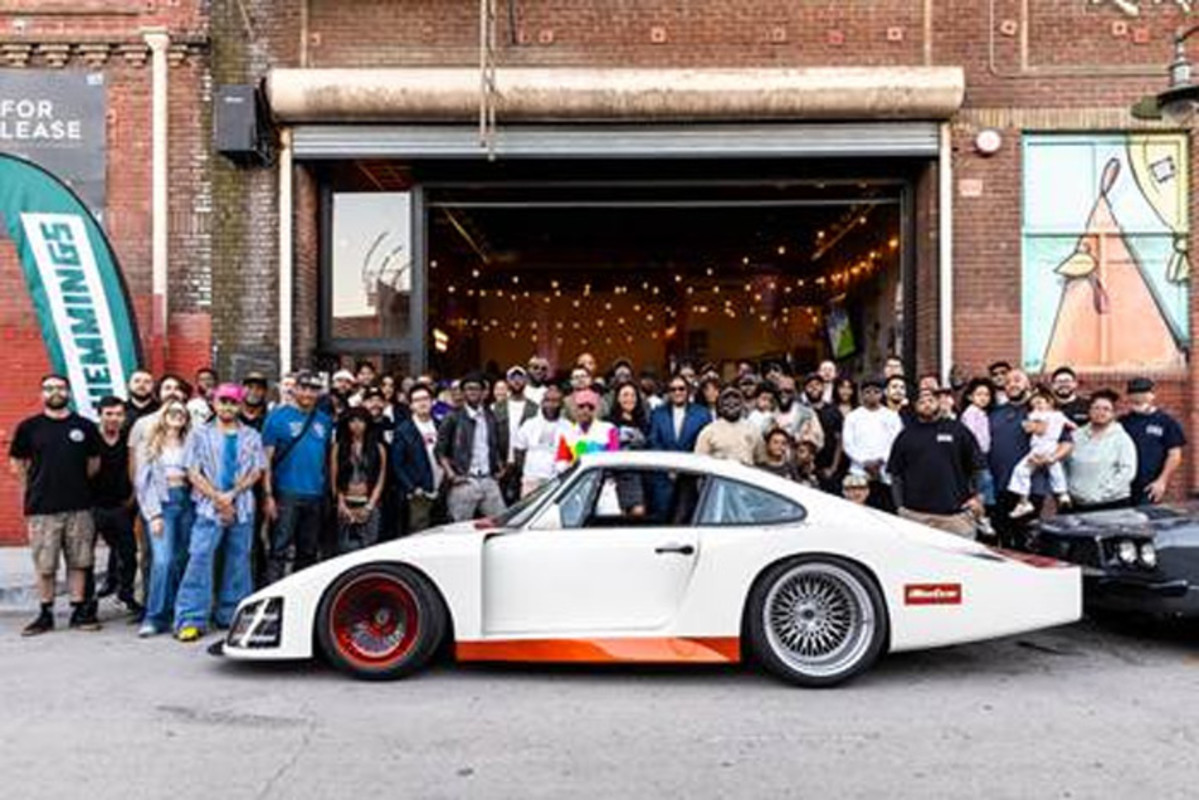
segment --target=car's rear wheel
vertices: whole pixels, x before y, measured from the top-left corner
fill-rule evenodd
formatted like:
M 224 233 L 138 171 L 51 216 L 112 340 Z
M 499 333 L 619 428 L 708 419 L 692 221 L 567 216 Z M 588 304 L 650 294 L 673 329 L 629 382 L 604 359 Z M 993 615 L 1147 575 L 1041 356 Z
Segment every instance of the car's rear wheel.
M 870 667 L 880 655 L 886 642 L 888 622 L 881 594 L 870 576 L 858 565 L 830 557 L 816 557 L 788 561 L 774 566 L 755 584 L 749 598 L 747 628 L 752 650 L 760 663 L 777 676 L 795 684 L 810 687 L 825 687 L 842 683 Z
M 447 613 L 436 591 L 422 575 L 404 565 L 369 565 L 351 571 L 338 578 L 324 595 L 317 616 L 317 638 L 322 651 L 335 667 L 358 678 L 380 680 L 404 677 L 423 667 L 436 651 L 447 630 Z

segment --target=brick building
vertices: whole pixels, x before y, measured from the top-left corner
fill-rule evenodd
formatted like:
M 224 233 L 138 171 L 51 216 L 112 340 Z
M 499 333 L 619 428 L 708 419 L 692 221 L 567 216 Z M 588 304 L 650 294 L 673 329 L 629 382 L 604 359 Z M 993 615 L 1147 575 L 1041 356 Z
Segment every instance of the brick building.
M 224 375 L 367 355 L 401 371 L 510 361 L 538 350 L 560 361 L 585 348 L 607 360 L 622 352 L 661 370 L 680 359 L 792 358 L 801 364 L 834 352 L 856 370 L 873 370 L 889 350 L 904 353 L 917 371 L 978 370 L 1000 357 L 1041 372 L 1066 361 L 1081 369 L 1085 384 L 1120 383 L 1132 372 L 1157 376 L 1163 400 L 1196 439 L 1190 337 L 1196 306 L 1189 294 L 1191 144 L 1187 130 L 1132 118 L 1132 103 L 1164 87 L 1172 33 L 1192 20 L 1192 3 L 1142 0 L 675 0 L 671 2 L 478 0 L 0 0 L 0 89 L 13 71 L 102 74 L 106 101 L 103 222 L 122 265 L 150 365 L 187 373 L 212 360 Z M 37 378 L 49 365 L 11 241 L 0 237 L 0 444 L 6 447 L 16 421 L 35 407 Z M 240 165 L 212 148 L 215 97 L 227 85 L 259 85 L 275 125 L 270 158 Z M 21 541 L 15 485 L 0 478 L 0 544 Z M 154 87 L 166 85 L 166 147 L 154 148 Z M 155 255 L 155 157 L 167 170 L 156 223 L 166 245 Z

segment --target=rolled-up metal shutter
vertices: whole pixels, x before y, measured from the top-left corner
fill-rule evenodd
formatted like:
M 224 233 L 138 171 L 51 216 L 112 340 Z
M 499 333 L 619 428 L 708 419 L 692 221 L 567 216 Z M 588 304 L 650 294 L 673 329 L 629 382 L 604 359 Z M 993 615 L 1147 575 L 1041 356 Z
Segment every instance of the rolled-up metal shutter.
M 938 150 L 938 127 L 936 122 L 898 121 L 867 123 L 796 123 L 655 125 L 502 125 L 495 131 L 494 152 L 497 158 L 520 159 L 581 158 L 585 159 L 674 158 L 936 157 Z M 466 125 L 394 125 L 314 124 L 294 126 L 292 142 L 296 159 L 402 158 L 407 160 L 430 159 L 486 159 L 489 153 L 480 143 L 478 127 Z

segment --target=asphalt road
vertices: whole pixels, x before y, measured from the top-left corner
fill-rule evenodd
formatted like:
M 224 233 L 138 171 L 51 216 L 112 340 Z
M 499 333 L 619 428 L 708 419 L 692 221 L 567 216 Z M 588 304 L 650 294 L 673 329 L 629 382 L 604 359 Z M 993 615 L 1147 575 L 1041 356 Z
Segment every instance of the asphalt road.
M 827 691 L 799 691 L 742 668 L 527 668 L 442 665 L 417 678 L 389 684 L 355 683 L 319 665 L 243 665 L 207 656 L 203 646 L 134 638 L 134 629 L 115 619 L 99 633 L 61 631 L 29 641 L 16 636 L 23 618 L 0 615 L 0 795 L 15 798 L 172 798 L 459 798 L 666 797 L 1107 798 L 1131 792 L 1146 798 L 1199 797 L 1199 631 L 1141 638 L 1087 624 L 977 645 L 893 656 L 849 686 Z

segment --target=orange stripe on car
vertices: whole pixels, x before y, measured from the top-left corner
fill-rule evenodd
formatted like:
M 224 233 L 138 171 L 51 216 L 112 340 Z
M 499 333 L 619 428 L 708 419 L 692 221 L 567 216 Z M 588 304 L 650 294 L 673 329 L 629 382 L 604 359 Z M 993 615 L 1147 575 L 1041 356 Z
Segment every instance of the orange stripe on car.
M 525 662 L 628 663 L 736 663 L 740 661 L 740 641 L 738 637 L 702 637 L 696 638 L 662 637 L 649 638 L 624 637 L 588 639 L 537 639 L 461 641 L 456 644 L 456 656 L 459 661 L 502 661 Z

